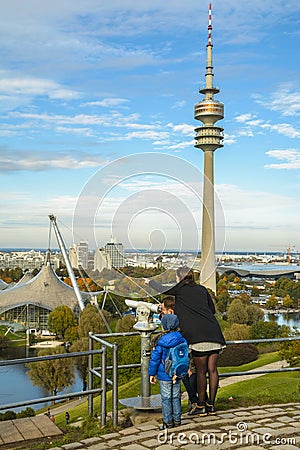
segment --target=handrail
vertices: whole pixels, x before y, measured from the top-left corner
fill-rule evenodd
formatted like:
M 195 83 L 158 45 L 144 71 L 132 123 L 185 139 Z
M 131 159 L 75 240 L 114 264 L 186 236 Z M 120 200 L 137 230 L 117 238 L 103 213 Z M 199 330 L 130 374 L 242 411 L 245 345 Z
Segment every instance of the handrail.
M 123 332 L 125 333 L 97 334 L 89 333 L 90 347 L 88 351 L 76 352 L 34 357 L 0 361 L 0 367 L 10 365 L 34 363 L 49 360 L 87 356 L 89 357 L 89 379 L 88 390 L 45 397 L 2 405 L 0 405 L 0 410 L 5 410 L 7 409 L 47 402 L 54 400 L 60 400 L 82 396 L 88 396 L 89 402 L 89 414 L 93 414 L 93 394 L 101 394 L 100 417 L 101 425 L 105 425 L 107 413 L 106 410 L 106 403 L 107 385 L 112 386 L 112 422 L 115 427 L 118 423 L 118 370 L 141 367 L 141 363 L 126 364 L 118 365 L 118 345 L 116 342 L 112 343 L 105 340 L 108 338 L 115 338 L 123 336 L 129 336 L 140 335 L 140 332 Z M 300 371 L 300 367 L 281 367 L 283 368 L 245 371 L 225 373 L 219 373 L 220 377 L 242 376 L 283 372 L 287 372 Z M 283 338 L 269 338 L 261 339 L 226 341 L 227 345 L 248 343 L 253 344 L 271 342 L 288 342 L 300 340 L 300 336 L 294 336 Z M 101 367 L 93 367 L 93 356 L 97 354 L 101 354 Z M 101 387 L 96 389 L 92 387 L 94 375 L 101 379 Z M 106 366 L 108 347 L 112 352 L 112 365 Z M 93 350 L 93 341 L 102 344 L 101 349 Z M 112 371 L 111 379 L 106 378 L 108 369 Z

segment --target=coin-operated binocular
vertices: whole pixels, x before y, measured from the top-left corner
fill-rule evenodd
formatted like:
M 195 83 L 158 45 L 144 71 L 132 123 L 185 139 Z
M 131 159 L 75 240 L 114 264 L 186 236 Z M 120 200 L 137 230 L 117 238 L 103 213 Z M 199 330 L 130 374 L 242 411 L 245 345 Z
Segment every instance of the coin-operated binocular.
M 123 399 L 119 401 L 126 406 L 144 410 L 153 410 L 161 407 L 161 400 L 160 395 L 151 395 L 150 381 L 149 379 L 148 370 L 151 353 L 150 336 L 156 330 L 157 326 L 153 319 L 153 315 L 160 311 L 160 304 L 155 304 L 141 301 L 137 301 L 126 299 L 125 302 L 128 307 L 136 310 L 136 322 L 133 328 L 140 332 L 141 338 L 141 396 L 132 398 Z
M 160 305 L 141 301 L 135 301 L 126 299 L 125 301 L 126 305 L 133 309 L 136 309 L 136 315 L 137 321 L 133 328 L 139 331 L 152 332 L 157 328 L 157 324 L 153 320 L 153 314 L 159 312 Z

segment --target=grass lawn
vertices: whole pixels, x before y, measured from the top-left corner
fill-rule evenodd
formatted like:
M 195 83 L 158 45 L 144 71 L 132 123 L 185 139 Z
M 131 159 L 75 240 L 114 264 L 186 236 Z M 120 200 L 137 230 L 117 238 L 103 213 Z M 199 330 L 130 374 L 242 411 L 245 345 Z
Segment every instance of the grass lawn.
M 277 352 L 273 352 L 271 353 L 267 353 L 259 355 L 259 357 L 255 361 L 245 364 L 238 366 L 218 367 L 219 373 L 227 373 L 247 371 L 259 368 L 260 367 L 280 360 L 280 358 Z
M 284 372 L 264 375 L 257 378 L 235 383 L 219 389 L 216 404 L 218 410 L 222 410 L 255 405 L 295 402 L 300 402 L 300 371 L 298 372 L 288 373 Z M 221 368 L 223 373 L 228 372 L 244 371 L 258 368 L 264 365 L 271 363 L 280 359 L 277 352 L 261 355 L 256 361 L 237 367 L 227 367 Z M 119 388 L 119 399 L 135 397 L 140 395 L 141 385 L 140 377 L 129 382 Z M 75 421 L 82 417 L 87 417 L 87 401 L 85 403 L 76 407 L 70 411 L 71 421 Z M 64 425 L 65 421 L 64 413 L 56 415 L 56 422 L 59 426 Z M 100 399 L 98 396 L 94 401 L 94 410 L 99 416 L 99 410 Z M 111 392 L 108 392 L 107 399 L 107 409 L 111 412 Z M 160 392 L 158 383 L 151 387 L 151 393 L 156 394 Z M 184 413 L 187 409 L 187 402 L 183 402 L 182 405 Z M 120 410 L 125 407 L 119 405 Z
M 268 404 L 274 404 L 294 402 L 300 402 L 300 371 L 287 373 L 288 372 L 267 374 L 262 376 L 232 384 L 219 389 L 217 398 L 216 407 L 220 410 L 259 405 Z

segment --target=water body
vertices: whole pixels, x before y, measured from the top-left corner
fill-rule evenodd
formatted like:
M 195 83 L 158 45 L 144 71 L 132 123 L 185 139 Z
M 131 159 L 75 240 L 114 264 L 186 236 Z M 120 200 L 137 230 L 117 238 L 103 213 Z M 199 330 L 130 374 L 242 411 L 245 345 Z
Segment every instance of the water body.
M 268 321 L 273 321 L 278 323 L 278 325 L 286 325 L 292 328 L 295 327 L 300 331 L 300 313 L 284 313 L 282 314 L 266 314 L 265 316 L 265 320 Z
M 4 366 L 0 366 L 0 405 L 2 405 L 45 397 L 49 396 L 49 394 L 45 389 L 33 385 L 28 375 L 28 370 L 24 364 L 16 364 L 18 365 Z M 0 350 L 0 360 L 16 359 L 36 356 L 36 350 L 31 348 L 27 349 L 24 347 L 14 347 L 11 348 Z M 82 390 L 82 383 L 77 374 L 76 376 L 74 384 L 63 393 L 74 392 Z M 37 405 L 28 405 L 34 409 L 39 409 L 48 405 L 50 403 L 38 403 Z M 26 406 L 13 409 L 17 412 L 26 408 Z M 5 412 L 2 409 L 0 412 Z

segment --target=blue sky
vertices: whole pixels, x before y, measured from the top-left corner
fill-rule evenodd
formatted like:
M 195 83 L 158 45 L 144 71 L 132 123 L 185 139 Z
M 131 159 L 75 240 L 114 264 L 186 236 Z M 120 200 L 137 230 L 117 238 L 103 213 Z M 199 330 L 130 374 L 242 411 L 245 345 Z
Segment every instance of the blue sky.
M 182 200 L 201 227 L 201 200 L 186 188 L 186 181 L 172 178 L 173 158 L 181 158 L 183 166 L 190 164 L 202 173 L 203 167 L 203 152 L 194 148 L 194 129 L 198 124 L 193 117 L 193 106 L 204 97 L 198 91 L 205 83 L 208 2 L 168 0 L 160 1 L 102 0 L 2 0 L 0 4 L 0 122 L 1 224 L 0 247 L 48 247 L 49 213 L 58 216 L 67 245 L 71 245 L 73 216 L 82 193 L 92 180 L 102 179 L 103 170 L 119 161 L 118 183 L 111 176 L 104 180 L 108 187 L 99 202 L 94 233 L 98 245 L 104 245 L 119 228 L 112 226 L 124 206 L 133 201 L 132 216 L 124 226 L 130 238 L 115 236 L 136 248 L 177 248 L 184 243 L 193 248 L 194 242 L 186 240 L 189 230 L 183 228 L 175 213 L 168 211 L 171 193 L 177 201 Z M 221 91 L 215 98 L 225 104 L 225 118 L 217 124 L 225 129 L 224 147 L 215 152 L 215 187 L 221 209 L 219 226 L 222 230 L 217 250 L 264 251 L 283 251 L 289 246 L 300 251 L 300 144 L 300 85 L 299 76 L 300 6 L 298 0 L 213 1 L 213 5 L 213 43 L 214 81 Z M 122 164 L 130 164 L 132 155 L 145 154 L 145 168 L 122 180 Z M 161 190 L 156 206 L 147 209 L 148 189 Z M 151 152 L 157 155 L 157 174 L 146 171 Z M 160 172 L 160 155 L 171 156 L 168 174 Z M 89 238 L 88 233 L 75 229 L 74 240 Z M 136 200 L 144 194 L 144 203 Z

